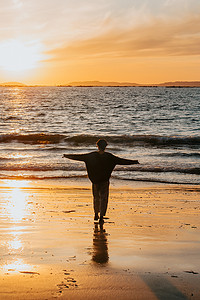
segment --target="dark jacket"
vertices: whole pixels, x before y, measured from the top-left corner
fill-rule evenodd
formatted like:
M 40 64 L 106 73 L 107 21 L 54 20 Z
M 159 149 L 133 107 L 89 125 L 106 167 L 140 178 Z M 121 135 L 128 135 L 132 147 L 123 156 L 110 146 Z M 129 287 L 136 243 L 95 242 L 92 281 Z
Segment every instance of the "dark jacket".
M 74 160 L 83 161 L 85 162 L 88 175 L 88 176 L 92 183 L 97 183 L 107 181 L 111 178 L 111 174 L 116 165 L 127 165 L 136 164 L 139 162 L 136 160 L 131 160 L 120 158 L 108 152 L 105 152 L 101 154 L 99 152 L 95 151 L 90 153 L 84 154 L 68 154 L 70 155 L 65 154 L 64 157 Z

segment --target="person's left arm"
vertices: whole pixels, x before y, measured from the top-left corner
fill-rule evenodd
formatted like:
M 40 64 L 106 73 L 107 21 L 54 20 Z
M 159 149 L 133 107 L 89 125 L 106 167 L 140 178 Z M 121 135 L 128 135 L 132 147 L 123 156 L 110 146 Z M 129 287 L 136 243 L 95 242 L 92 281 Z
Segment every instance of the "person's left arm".
M 134 160 L 126 159 L 115 156 L 115 163 L 119 165 L 128 165 L 139 164 L 139 161 L 138 160 Z

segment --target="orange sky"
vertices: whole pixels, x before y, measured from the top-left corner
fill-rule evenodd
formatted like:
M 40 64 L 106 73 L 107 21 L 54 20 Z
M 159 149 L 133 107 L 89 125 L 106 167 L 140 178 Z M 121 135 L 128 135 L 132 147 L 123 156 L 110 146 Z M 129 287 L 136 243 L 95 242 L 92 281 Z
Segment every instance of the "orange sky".
M 156 83 L 168 81 L 193 81 L 200 80 L 200 0 L 97 0 L 88 0 L 84 1 L 78 0 L 45 0 L 41 1 L 35 0 L 0 0 L 1 7 L 0 24 L 1 31 L 0 40 L 0 82 L 11 81 L 19 81 L 28 84 L 63 84 L 73 81 L 95 80 L 104 81 L 126 81 L 138 83 Z

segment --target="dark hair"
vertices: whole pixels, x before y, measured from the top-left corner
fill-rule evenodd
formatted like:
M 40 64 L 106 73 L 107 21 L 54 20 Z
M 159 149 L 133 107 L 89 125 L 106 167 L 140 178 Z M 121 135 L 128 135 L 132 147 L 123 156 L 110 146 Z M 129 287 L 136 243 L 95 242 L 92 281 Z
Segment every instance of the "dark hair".
M 106 140 L 104 139 L 99 139 L 96 144 L 98 144 L 96 145 L 100 148 L 98 149 L 104 150 L 105 150 L 105 149 L 108 144 Z

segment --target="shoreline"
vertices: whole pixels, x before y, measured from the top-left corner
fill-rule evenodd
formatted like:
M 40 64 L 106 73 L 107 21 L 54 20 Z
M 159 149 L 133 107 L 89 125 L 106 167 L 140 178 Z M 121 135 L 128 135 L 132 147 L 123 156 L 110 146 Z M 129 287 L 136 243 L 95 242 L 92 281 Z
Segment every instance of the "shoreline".
M 92 187 L 92 183 L 91 182 L 86 175 L 85 177 L 81 177 L 57 178 L 46 178 L 44 179 L 19 177 L 9 178 L 1 178 L 0 181 L 0 188 L 4 187 L 9 185 L 9 183 L 16 182 L 20 182 L 25 183 L 26 187 L 28 184 L 31 188 L 37 185 L 40 187 L 47 186 L 47 185 L 51 186 L 51 185 L 56 187 L 75 186 L 80 187 L 78 186 Z M 196 183 L 181 183 L 160 181 L 144 180 L 135 180 L 121 179 L 113 177 L 111 177 L 110 182 L 110 188 L 114 187 L 119 188 L 124 188 L 128 187 L 134 189 L 139 187 L 143 188 L 152 187 L 176 187 L 193 187 L 198 189 L 200 186 L 200 184 Z
M 68 180 L 63 182 L 14 180 L 0 181 L 0 219 L 1 223 L 0 234 L 1 238 L 0 283 L 1 287 L 0 299 L 66 299 L 70 300 L 89 299 L 136 299 L 140 300 L 147 299 L 153 300 L 200 299 L 199 285 L 200 273 L 199 253 L 200 249 L 200 223 L 199 219 L 200 205 L 200 187 L 194 186 L 157 184 L 137 185 L 111 180 L 110 194 L 108 211 L 103 228 L 93 222 L 93 214 L 91 184 L 86 178 L 82 180 Z

